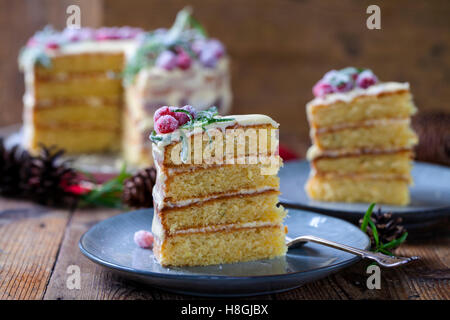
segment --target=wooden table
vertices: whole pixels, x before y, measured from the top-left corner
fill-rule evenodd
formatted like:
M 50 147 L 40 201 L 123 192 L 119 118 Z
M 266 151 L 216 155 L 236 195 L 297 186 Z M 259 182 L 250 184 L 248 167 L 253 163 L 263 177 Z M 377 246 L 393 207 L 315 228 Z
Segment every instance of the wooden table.
M 22 201 L 0 198 L 0 299 L 183 299 L 195 299 L 195 297 L 172 294 L 127 280 L 85 258 L 78 248 L 78 242 L 81 235 L 96 222 L 120 213 L 120 211 L 107 209 L 71 210 L 49 208 Z M 413 255 L 421 256 L 422 260 L 408 266 L 393 270 L 381 269 L 381 290 L 369 290 L 366 286 L 367 275 L 365 271 L 368 263 L 361 262 L 341 272 L 291 291 L 256 297 L 260 299 L 444 299 L 450 299 L 450 229 L 448 222 L 421 239 L 410 241 L 399 248 L 397 254 L 406 256 Z M 66 283 L 68 275 L 67 269 L 71 265 L 80 266 L 81 276 L 81 290 L 68 290 Z

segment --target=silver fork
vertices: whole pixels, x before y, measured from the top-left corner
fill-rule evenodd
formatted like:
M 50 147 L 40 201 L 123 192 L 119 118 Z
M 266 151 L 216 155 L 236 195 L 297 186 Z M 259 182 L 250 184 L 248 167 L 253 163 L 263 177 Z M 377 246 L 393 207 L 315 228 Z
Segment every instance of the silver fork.
M 373 252 L 356 248 L 314 236 L 308 235 L 304 236 L 300 236 L 293 239 L 287 236 L 286 237 L 286 244 L 289 249 L 301 246 L 307 242 L 313 242 L 357 255 L 363 258 L 375 261 L 382 266 L 387 267 L 395 267 L 406 264 L 412 261 L 420 259 L 421 258 L 417 256 L 407 257 L 397 257 L 391 256 L 376 252 Z

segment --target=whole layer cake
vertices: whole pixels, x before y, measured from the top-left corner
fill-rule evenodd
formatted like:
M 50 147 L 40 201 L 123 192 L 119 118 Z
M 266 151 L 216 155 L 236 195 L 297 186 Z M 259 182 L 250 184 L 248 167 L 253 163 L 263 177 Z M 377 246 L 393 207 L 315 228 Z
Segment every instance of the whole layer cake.
M 279 181 L 277 173 L 282 161 L 277 152 L 278 141 L 277 134 L 278 124 L 267 116 L 259 115 L 219 116 L 215 109 L 198 112 L 190 106 L 178 109 L 166 107 L 159 109 L 155 114 L 155 131 L 151 136 L 153 143 L 153 154 L 157 171 L 157 178 L 153 193 L 155 211 L 152 230 L 155 237 L 154 254 L 163 266 L 206 265 L 270 258 L 284 255 L 286 251 L 285 240 L 286 230 L 282 223 L 286 213 L 282 207 L 278 207 Z
M 19 58 L 19 64 L 25 75 L 26 91 L 24 97 L 24 109 L 25 147 L 35 153 L 41 144 L 62 147 L 70 154 L 104 152 L 122 150 L 126 161 L 137 166 L 150 166 L 152 161 L 148 136 L 153 128 L 153 112 L 162 105 L 193 104 L 203 109 L 216 104 L 225 114 L 230 110 L 231 96 L 228 58 L 224 47 L 218 40 L 208 38 L 199 24 L 191 15 L 188 9 L 180 11 L 174 24 L 170 29 L 161 29 L 151 32 L 144 32 L 137 28 L 124 27 L 120 28 L 80 29 L 69 29 L 59 32 L 47 27 L 33 36 L 22 51 Z
M 373 202 L 398 205 L 407 205 L 410 201 L 408 186 L 412 183 L 411 171 L 414 146 L 417 142 L 417 137 L 410 126 L 410 116 L 416 112 L 408 83 L 388 82 L 379 83 L 377 77 L 369 70 L 363 70 L 350 67 L 339 71 L 334 70 L 327 73 L 315 86 L 313 90 L 316 98 L 307 104 L 307 113 L 313 145 L 308 151 L 308 159 L 311 163 L 311 175 L 305 187 L 308 194 L 313 200 L 343 202 Z

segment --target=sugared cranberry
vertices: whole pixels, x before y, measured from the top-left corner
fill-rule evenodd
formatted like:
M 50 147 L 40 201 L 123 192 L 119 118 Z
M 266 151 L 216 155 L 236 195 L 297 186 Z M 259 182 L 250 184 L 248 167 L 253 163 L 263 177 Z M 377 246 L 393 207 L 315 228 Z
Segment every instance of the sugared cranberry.
M 173 117 L 175 117 L 175 114 L 169 106 L 163 106 L 161 107 L 155 111 L 154 116 L 154 123 L 156 123 L 156 122 L 161 116 L 166 115 L 170 115 Z
M 155 123 L 155 131 L 159 134 L 164 134 L 172 132 L 175 130 L 179 127 L 179 123 L 176 118 L 170 115 L 162 115 Z
M 134 241 L 139 247 L 144 248 L 148 248 L 152 246 L 154 239 L 154 238 L 151 232 L 144 230 L 139 230 L 141 231 L 137 231 L 134 235 Z
M 176 61 L 177 67 L 183 70 L 186 70 L 190 68 L 191 64 L 191 58 L 188 53 L 184 50 L 183 49 L 179 49 L 176 57 Z
M 203 39 L 199 39 L 194 41 L 191 46 L 192 51 L 197 55 L 201 55 L 200 54 L 204 47 L 206 43 L 207 42 Z
M 27 47 L 33 47 L 37 45 L 38 43 L 38 41 L 33 37 L 29 39 L 27 43 Z
M 358 69 L 354 67 L 348 67 L 341 70 L 339 71 L 342 73 L 347 75 L 351 77 L 353 81 L 356 81 L 357 78 L 359 73 Z
M 207 42 L 208 49 L 213 51 L 216 58 L 221 58 L 225 53 L 225 49 L 223 45 L 220 41 L 215 39 L 212 39 Z
M 177 59 L 176 54 L 171 51 L 167 50 L 161 52 L 157 58 L 155 62 L 155 65 L 159 67 L 167 70 L 171 70 L 175 68 L 177 65 Z
M 378 78 L 374 75 L 372 71 L 367 69 L 367 70 L 362 71 L 358 76 L 356 80 L 356 83 L 358 87 L 365 89 L 377 83 L 378 82 Z
M 195 119 L 197 115 L 197 111 L 196 110 L 193 106 L 189 105 L 185 105 L 182 109 L 186 110 L 187 111 L 191 114 L 192 118 Z
M 316 83 L 316 84 L 313 88 L 313 92 L 314 96 L 318 97 L 322 97 L 328 94 L 333 93 L 333 87 L 328 83 L 322 80 Z
M 55 42 L 50 42 L 46 43 L 46 48 L 51 50 L 55 50 L 59 48 L 59 44 Z

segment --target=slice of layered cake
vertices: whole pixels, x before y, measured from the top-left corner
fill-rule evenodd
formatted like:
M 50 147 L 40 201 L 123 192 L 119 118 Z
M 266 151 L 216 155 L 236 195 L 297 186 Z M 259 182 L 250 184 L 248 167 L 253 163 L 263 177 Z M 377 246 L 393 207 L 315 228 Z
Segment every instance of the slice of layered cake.
M 121 74 L 126 61 L 126 53 L 131 50 L 135 44 L 135 38 L 142 33 L 140 29 L 125 27 L 121 28 L 81 29 L 66 29 L 60 33 L 47 26 L 43 31 L 37 32 L 28 42 L 19 57 L 19 64 L 25 75 L 24 115 L 25 147 L 33 153 L 39 148 L 39 144 L 60 146 L 70 153 L 99 152 L 117 150 L 118 146 L 117 142 L 121 136 L 121 121 L 123 92 Z
M 375 75 L 369 70 L 362 70 L 350 67 L 339 71 L 334 70 L 329 72 L 315 85 L 313 92 L 316 98 L 307 104 L 307 113 L 313 145 L 307 152 L 312 168 L 310 178 L 305 187 L 308 194 L 313 200 L 343 202 L 373 202 L 398 205 L 407 205 L 410 201 L 408 186 L 412 183 L 411 172 L 414 145 L 417 143 L 417 137 L 410 126 L 410 116 L 416 112 L 408 83 L 388 82 L 379 83 Z
M 35 153 L 41 143 L 48 146 L 55 145 L 66 150 L 70 154 L 94 153 L 121 150 L 127 162 L 137 167 L 150 166 L 152 161 L 148 137 L 153 128 L 153 112 L 162 105 L 195 105 L 201 110 L 215 104 L 223 114 L 228 113 L 231 105 L 229 59 L 221 42 L 206 36 L 204 29 L 193 17 L 189 9 L 183 9 L 178 14 L 175 22 L 170 29 L 161 29 L 151 32 L 129 27 L 92 29 L 86 28 L 57 31 L 49 27 L 35 34 L 20 53 L 19 64 L 25 75 L 24 116 L 25 148 Z
M 285 210 L 278 206 L 279 184 L 277 173 L 282 161 L 278 154 L 278 124 L 269 117 L 262 115 L 219 116 L 215 108 L 204 111 L 197 111 L 189 105 L 182 108 L 162 107 L 155 112 L 155 130 L 151 135 L 153 154 L 157 171 L 156 185 L 153 190 L 154 208 L 155 212 L 152 227 L 152 231 L 155 237 L 154 253 L 159 262 L 165 266 L 185 266 L 219 264 L 268 258 L 284 255 L 286 251 L 285 240 L 286 230 L 282 223 L 285 216 Z
M 177 16 L 176 21 L 170 29 L 160 29 L 146 34 L 128 63 L 125 70 L 126 106 L 123 145 L 125 159 L 130 163 L 137 165 L 148 165 L 151 161 L 151 143 L 148 138 L 153 128 L 153 114 L 160 107 L 167 105 L 195 105 L 198 110 L 203 110 L 215 104 L 222 114 L 228 114 L 231 104 L 231 94 L 229 68 L 229 60 L 221 42 L 207 37 L 204 31 L 194 19 L 188 10 L 182 10 Z

